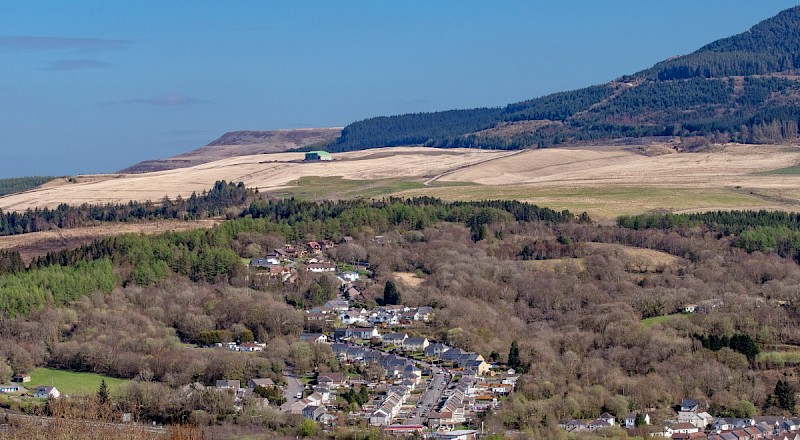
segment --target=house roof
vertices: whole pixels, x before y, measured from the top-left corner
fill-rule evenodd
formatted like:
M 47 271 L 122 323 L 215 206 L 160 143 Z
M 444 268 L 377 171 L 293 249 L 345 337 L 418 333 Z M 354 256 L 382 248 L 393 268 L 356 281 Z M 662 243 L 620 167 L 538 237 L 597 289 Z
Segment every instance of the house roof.
M 327 382 L 340 382 L 344 381 L 344 373 L 319 373 L 317 379 L 318 382 L 326 381 Z
M 274 386 L 275 384 L 273 380 L 269 378 L 255 378 L 257 379 L 252 379 L 251 378 L 250 383 L 254 384 L 255 386 L 270 387 Z
M 678 423 L 673 423 L 668 425 L 670 429 L 674 430 L 691 429 L 700 429 L 696 427 L 696 426 L 686 422 L 682 422 Z
M 411 345 L 423 345 L 426 341 L 427 343 L 427 338 L 407 338 L 404 342 L 404 344 Z

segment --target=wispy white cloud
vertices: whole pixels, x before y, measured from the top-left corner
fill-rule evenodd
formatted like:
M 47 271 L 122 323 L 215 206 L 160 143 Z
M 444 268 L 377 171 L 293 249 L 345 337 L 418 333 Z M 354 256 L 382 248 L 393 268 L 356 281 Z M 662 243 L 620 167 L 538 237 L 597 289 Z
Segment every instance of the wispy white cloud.
M 98 50 L 123 49 L 131 45 L 133 41 L 125 40 L 90 38 L 46 37 L 36 36 L 0 36 L 0 50 Z
M 145 98 L 136 98 L 117 101 L 105 101 L 100 104 L 107 105 L 130 104 L 142 104 L 158 106 L 181 106 L 210 103 L 207 101 L 192 97 L 179 93 L 173 93 Z
M 51 61 L 47 67 L 42 68 L 42 70 L 55 71 L 68 71 L 73 70 L 96 69 L 101 69 L 111 67 L 112 65 L 103 61 L 90 59 L 68 59 L 66 60 L 61 60 Z

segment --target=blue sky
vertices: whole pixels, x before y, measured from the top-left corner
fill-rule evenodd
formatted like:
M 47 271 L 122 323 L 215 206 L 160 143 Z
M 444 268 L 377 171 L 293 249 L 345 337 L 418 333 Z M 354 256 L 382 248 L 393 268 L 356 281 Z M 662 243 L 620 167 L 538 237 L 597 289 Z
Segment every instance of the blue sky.
M 752 25 L 796 4 L 797 0 L 676 0 L 655 2 L 638 0 L 508 1 L 262 1 L 105 1 L 0 1 L 0 110 L 0 177 L 32 175 L 67 175 L 115 171 L 145 159 L 166 157 L 205 145 L 226 131 L 340 126 L 371 116 L 500 105 L 561 91 L 602 83 L 648 67 L 666 57 L 688 53 L 713 40 L 744 31 Z

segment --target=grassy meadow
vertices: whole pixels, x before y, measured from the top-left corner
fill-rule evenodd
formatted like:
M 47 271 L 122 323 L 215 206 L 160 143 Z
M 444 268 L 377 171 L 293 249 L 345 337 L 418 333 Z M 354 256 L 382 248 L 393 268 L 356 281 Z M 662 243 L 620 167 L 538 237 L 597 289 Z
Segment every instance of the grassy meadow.
M 30 373 L 31 381 L 24 384 L 27 389 L 32 390 L 38 386 L 55 386 L 62 394 L 75 395 L 90 395 L 96 393 L 103 379 L 105 379 L 107 385 L 112 392 L 118 387 L 128 382 L 127 380 L 110 377 L 92 373 L 74 372 L 49 368 L 37 368 Z
M 404 191 L 425 188 L 422 182 L 398 179 L 360 180 L 354 180 L 346 179 L 338 177 L 304 177 L 292 182 L 290 187 L 274 191 L 275 195 L 283 197 L 293 197 L 308 200 L 343 199 L 380 197 Z
M 646 186 L 621 186 L 617 185 L 575 186 L 473 185 L 452 187 L 434 187 L 402 191 L 399 195 L 406 196 L 428 195 L 448 200 L 516 199 L 557 210 L 567 209 L 575 213 L 588 212 L 593 219 L 609 221 L 621 215 L 645 213 L 651 211 L 673 211 L 731 209 L 749 206 L 762 206 L 769 201 L 758 195 L 734 189 Z

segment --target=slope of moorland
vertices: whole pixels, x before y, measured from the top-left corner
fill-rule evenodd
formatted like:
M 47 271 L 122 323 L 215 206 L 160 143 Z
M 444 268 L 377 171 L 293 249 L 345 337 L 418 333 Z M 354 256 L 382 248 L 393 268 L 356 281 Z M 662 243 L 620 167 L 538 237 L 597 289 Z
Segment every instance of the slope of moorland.
M 281 152 L 293 149 L 303 148 L 315 145 L 323 145 L 338 137 L 341 132 L 341 128 L 312 128 L 308 129 L 296 129 L 265 131 L 236 131 L 227 133 L 205 146 L 192 151 L 169 158 L 144 161 L 124 169 L 119 173 L 143 173 L 189 167 L 229 157 Z
M 372 180 L 406 178 L 410 179 L 436 176 L 444 172 L 505 155 L 510 152 L 492 152 L 466 149 L 460 150 L 447 150 L 419 148 L 409 148 L 397 150 L 353 152 L 336 156 L 336 160 L 329 162 L 303 162 L 303 153 L 280 153 L 229 158 L 187 168 L 140 174 L 125 174 L 97 176 L 73 183 L 48 186 L 31 191 L 0 198 L 0 210 L 24 210 L 31 207 L 54 207 L 63 202 L 70 204 L 124 202 L 131 200 L 161 200 L 165 195 L 173 198 L 179 195 L 187 198 L 193 191 L 198 193 L 211 187 L 216 181 L 243 182 L 250 188 L 257 188 L 262 191 L 279 189 L 304 176 L 341 177 L 354 180 Z M 320 188 L 321 193 L 326 189 Z
M 555 94 L 510 104 L 504 107 L 446 111 L 371 118 L 347 125 L 337 140 L 326 147 L 331 151 L 343 151 L 390 146 L 413 145 L 513 149 L 629 137 L 673 136 L 701 138 L 705 141 L 755 143 L 773 143 L 797 138 L 800 115 L 800 84 L 797 74 L 800 60 L 800 6 L 784 11 L 741 34 L 713 42 L 688 55 L 669 59 L 641 72 L 623 77 L 609 83 Z
M 692 153 L 677 153 L 667 144 L 643 147 L 648 151 L 669 152 L 673 154 L 643 154 L 635 147 L 601 146 L 513 151 L 408 147 L 336 153 L 332 162 L 303 162 L 301 153 L 282 153 L 231 158 L 187 168 L 140 174 L 86 176 L 52 183 L 28 192 L 0 197 L 0 209 L 21 211 L 36 207 L 54 207 L 63 202 L 71 204 L 123 203 L 129 200 L 159 200 L 166 196 L 173 198 L 207 190 L 217 181 L 243 182 L 250 188 L 284 197 L 291 196 L 309 199 L 376 197 L 387 195 L 429 195 L 451 200 L 513 199 L 526 201 L 549 207 L 580 212 L 586 211 L 596 219 L 611 219 L 622 214 L 635 214 L 657 210 L 674 212 L 719 209 L 767 209 L 800 210 L 800 174 L 791 172 L 800 161 L 800 147 L 727 144 Z

